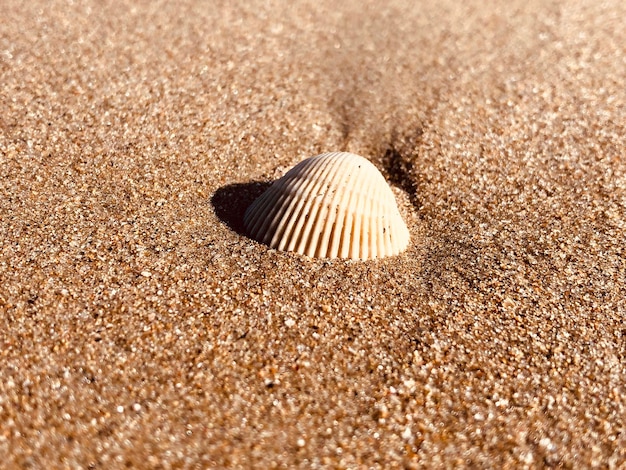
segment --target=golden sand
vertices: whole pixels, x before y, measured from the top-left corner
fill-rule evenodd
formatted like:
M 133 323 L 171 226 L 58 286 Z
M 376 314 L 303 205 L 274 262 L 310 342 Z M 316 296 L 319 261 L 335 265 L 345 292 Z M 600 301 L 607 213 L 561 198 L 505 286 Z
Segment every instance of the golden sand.
M 312 1 L 0 1 L 0 466 L 11 468 L 425 468 L 620 467 L 626 465 L 626 258 L 626 3 L 622 1 Z M 349 151 L 368 157 L 393 185 L 411 234 L 411 247 L 401 256 L 370 262 L 312 259 L 269 249 L 242 234 L 241 218 L 248 204 L 274 179 L 305 157 L 328 151 Z

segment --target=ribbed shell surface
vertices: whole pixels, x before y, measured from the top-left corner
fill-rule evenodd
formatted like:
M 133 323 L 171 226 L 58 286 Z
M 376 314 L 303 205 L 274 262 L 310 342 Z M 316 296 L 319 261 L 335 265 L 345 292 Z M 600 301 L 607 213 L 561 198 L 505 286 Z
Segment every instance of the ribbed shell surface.
M 366 159 L 352 153 L 339 152 L 322 154 L 302 161 L 273 183 L 245 212 L 244 225 L 252 237 L 276 249 L 297 252 L 311 257 L 330 258 L 372 259 L 395 255 L 406 249 L 409 241 L 409 232 L 398 210 L 393 193 L 382 175 L 375 166 Z

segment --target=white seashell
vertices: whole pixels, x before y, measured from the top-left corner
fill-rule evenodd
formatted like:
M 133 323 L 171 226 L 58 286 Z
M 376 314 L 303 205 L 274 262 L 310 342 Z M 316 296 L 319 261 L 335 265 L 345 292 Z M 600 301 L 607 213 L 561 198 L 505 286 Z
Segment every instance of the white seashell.
M 246 211 L 244 217 L 244 226 L 252 237 L 276 249 L 297 252 L 311 257 L 330 258 L 372 259 L 395 255 L 405 250 L 409 242 L 409 232 L 398 210 L 393 193 L 382 175 L 373 164 L 361 156 L 344 152 L 337 152 L 318 155 L 302 161 L 273 183 Z

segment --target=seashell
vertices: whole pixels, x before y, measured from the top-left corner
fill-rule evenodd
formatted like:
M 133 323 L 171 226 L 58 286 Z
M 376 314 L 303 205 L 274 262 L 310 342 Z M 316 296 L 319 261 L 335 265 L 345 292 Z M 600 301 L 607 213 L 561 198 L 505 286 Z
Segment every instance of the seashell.
M 244 225 L 251 237 L 272 247 L 281 250 L 292 251 L 312 257 L 329 258 L 373 259 L 395 255 L 405 250 L 409 242 L 409 232 L 399 212 L 393 193 L 382 175 L 374 165 L 365 158 L 351 153 L 337 152 L 318 155 L 302 161 L 273 183 L 245 212 Z

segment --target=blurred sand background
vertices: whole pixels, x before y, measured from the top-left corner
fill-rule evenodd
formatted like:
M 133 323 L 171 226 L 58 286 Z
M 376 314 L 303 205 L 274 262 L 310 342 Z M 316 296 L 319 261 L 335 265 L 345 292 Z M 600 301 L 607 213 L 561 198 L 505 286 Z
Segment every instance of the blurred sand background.
M 271 1 L 0 1 L 0 455 L 5 468 L 532 468 L 620 468 L 626 465 L 626 261 L 626 3 L 622 1 Z M 266 185 L 304 157 L 339 149 L 367 156 L 391 182 L 413 238 L 409 250 L 399 257 L 370 262 L 316 260 L 271 250 L 241 234 L 241 211 Z

